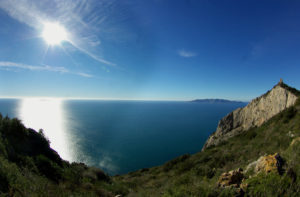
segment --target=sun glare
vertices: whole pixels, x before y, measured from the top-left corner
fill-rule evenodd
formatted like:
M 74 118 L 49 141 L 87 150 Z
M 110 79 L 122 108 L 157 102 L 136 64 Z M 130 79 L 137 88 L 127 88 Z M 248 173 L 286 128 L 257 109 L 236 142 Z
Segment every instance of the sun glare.
M 18 115 L 22 121 L 26 126 L 34 129 L 37 131 L 42 128 L 45 134 L 51 142 L 51 147 L 57 151 L 58 151 L 62 158 L 67 159 L 65 160 L 73 161 L 69 150 L 68 143 L 68 136 L 66 132 L 65 124 L 64 119 L 65 121 L 65 114 L 63 105 L 64 101 L 60 99 L 50 98 L 25 98 L 21 100 Z
M 43 39 L 47 42 L 48 45 L 57 45 L 61 43 L 62 41 L 67 40 L 67 33 L 64 27 L 62 26 L 58 23 L 51 23 L 47 22 L 49 23 L 44 23 L 44 28 L 42 34 Z

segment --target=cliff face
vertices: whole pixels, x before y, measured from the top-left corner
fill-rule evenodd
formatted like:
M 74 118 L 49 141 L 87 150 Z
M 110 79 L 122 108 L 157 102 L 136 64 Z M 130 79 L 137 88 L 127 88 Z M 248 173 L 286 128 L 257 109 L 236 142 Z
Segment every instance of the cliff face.
M 248 105 L 243 108 L 239 108 L 230 113 L 220 120 L 217 129 L 209 138 L 206 142 L 202 150 L 203 150 L 210 146 L 219 144 L 220 142 L 225 141 L 230 138 L 242 132 L 247 130 L 252 127 L 261 125 L 275 115 L 287 108 L 295 104 L 298 97 L 290 91 L 289 87 L 281 82 L 272 89 L 272 90 L 265 94 L 251 101 Z

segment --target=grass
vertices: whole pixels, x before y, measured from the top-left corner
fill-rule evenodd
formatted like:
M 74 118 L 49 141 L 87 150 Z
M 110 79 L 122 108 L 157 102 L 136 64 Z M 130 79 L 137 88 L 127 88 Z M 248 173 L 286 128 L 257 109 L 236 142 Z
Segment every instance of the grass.
M 248 164 L 256 160 L 261 156 L 267 154 L 273 154 L 277 152 L 284 158 L 285 162 L 284 168 L 286 172 L 281 176 L 277 174 L 261 175 L 248 180 L 249 187 L 246 191 L 245 196 L 296 196 L 299 191 L 300 185 L 300 141 L 292 146 L 290 144 L 293 139 L 300 136 L 300 103 L 298 100 L 296 105 L 285 110 L 272 118 L 260 127 L 252 128 L 245 132 L 228 140 L 217 146 L 208 147 L 205 151 L 190 155 L 183 155 L 168 162 L 161 166 L 150 168 L 146 171 L 142 172 L 140 171 L 116 177 L 113 179 L 127 184 L 130 191 L 129 196 L 230 196 L 234 195 L 235 189 L 220 189 L 215 185 L 221 173 L 241 167 L 245 169 Z M 133 188 L 130 185 L 131 181 L 135 183 Z M 251 173 L 246 175 L 249 177 Z M 155 175 L 155 180 L 152 176 Z
M 37 132 L 31 129 L 27 129 L 18 119 L 10 119 L 0 114 L 0 196 L 115 196 L 119 194 L 126 196 L 162 196 L 166 197 L 187 196 L 235 196 L 239 194 L 235 188 L 218 188 L 216 184 L 220 175 L 224 172 L 239 168 L 245 169 L 247 165 L 257 160 L 261 155 L 279 153 L 285 161 L 282 175 L 275 173 L 254 175 L 254 170 L 250 170 L 245 174 L 247 187 L 244 196 L 297 196 L 300 192 L 300 140 L 295 140 L 300 137 L 300 98 L 295 105 L 278 114 L 259 127 L 252 128 L 216 146 L 212 146 L 201 152 L 191 155 L 186 154 L 176 158 L 160 166 L 143 169 L 120 176 L 109 177 L 100 169 L 89 167 L 82 163 L 70 163 L 61 159 L 57 153 L 49 147 L 49 142 L 41 131 Z M 284 84 L 279 84 L 295 94 L 300 95 L 298 90 L 289 87 Z M 294 140 L 293 145 L 290 143 Z

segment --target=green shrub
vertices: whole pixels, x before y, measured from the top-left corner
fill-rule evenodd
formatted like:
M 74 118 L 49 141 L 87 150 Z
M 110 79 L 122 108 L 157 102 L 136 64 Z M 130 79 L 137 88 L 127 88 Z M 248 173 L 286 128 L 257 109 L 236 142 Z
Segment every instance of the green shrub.
M 192 160 L 186 159 L 186 160 L 182 162 L 177 165 L 177 171 L 176 169 L 177 174 L 180 174 L 191 170 L 194 166 L 194 162 Z
M 196 174 L 199 176 L 206 177 L 210 179 L 211 178 L 214 176 L 216 171 L 215 168 L 211 168 L 210 166 L 205 165 L 201 165 L 197 167 L 196 170 Z
M 106 190 L 110 191 L 115 194 L 121 194 L 119 195 L 125 196 L 129 193 L 128 186 L 126 184 L 119 182 L 113 182 L 115 183 L 108 184 L 104 184 L 103 186 Z M 133 184 L 131 188 L 134 188 Z
M 164 164 L 163 169 L 166 173 L 168 171 L 170 170 L 177 164 L 184 161 L 190 157 L 190 155 L 189 154 L 185 154 L 185 155 L 180 156 Z
M 58 182 L 62 177 L 62 170 L 57 164 L 53 162 L 49 159 L 43 155 L 40 155 L 35 158 L 35 162 L 38 169 L 41 174 L 44 175 L 48 178 L 56 182 Z
M 251 140 L 257 136 L 257 132 L 253 129 L 254 130 L 249 130 L 249 131 L 245 133 L 245 137 L 250 140 Z
M 289 107 L 284 113 L 284 117 L 283 121 L 284 123 L 288 123 L 296 114 L 297 112 L 296 108 L 292 106 L 293 107 Z
M 262 173 L 257 176 L 254 177 L 247 180 L 248 186 L 246 190 L 246 194 L 250 196 L 267 196 L 265 197 L 272 196 L 285 196 L 288 191 L 289 190 L 292 183 L 291 179 L 289 177 L 285 176 L 281 176 L 276 173 L 272 173 L 266 174 Z
M 166 197 L 179 197 L 188 196 L 192 196 L 192 193 L 189 187 L 185 185 L 182 185 L 178 187 L 168 188 L 167 193 L 162 196 Z
M 4 142 L 0 136 L 0 156 L 7 157 L 7 153 L 6 148 Z
M 187 173 L 186 175 L 180 176 L 175 180 L 174 185 L 176 187 L 183 185 L 187 185 L 187 184 L 191 183 L 191 180 L 189 175 Z
M 5 172 L 0 171 L 0 192 L 8 192 L 9 188 L 9 183 L 7 178 L 4 173 Z

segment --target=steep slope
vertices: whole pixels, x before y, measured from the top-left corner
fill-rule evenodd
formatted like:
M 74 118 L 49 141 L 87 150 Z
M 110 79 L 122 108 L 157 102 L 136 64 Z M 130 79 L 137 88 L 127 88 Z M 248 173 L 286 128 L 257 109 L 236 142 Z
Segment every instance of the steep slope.
M 243 196 L 281 196 L 297 196 L 300 191 L 300 99 L 297 99 L 294 105 L 282 111 L 263 123 L 259 126 L 251 128 L 217 145 L 208 147 L 204 150 L 193 155 L 183 155 L 168 162 L 161 166 L 143 169 L 125 175 L 113 177 L 115 181 L 120 182 L 127 186 L 130 192 L 127 196 L 162 196 L 166 197 L 181 196 Z M 278 155 L 274 153 L 278 153 L 282 159 L 282 170 L 280 174 L 276 172 L 254 174 L 251 170 L 246 170 L 248 166 L 260 160 L 266 155 Z M 227 187 L 220 187 L 218 183 L 223 174 L 230 174 L 230 171 L 240 172 L 240 168 L 244 169 L 243 177 L 244 183 L 243 194 L 235 185 Z M 283 84 L 279 85 L 295 95 L 299 95 L 298 91 Z
M 212 145 L 216 145 L 236 135 L 253 127 L 259 126 L 280 112 L 295 104 L 297 97 L 297 91 L 294 91 L 289 87 L 281 81 L 271 90 L 265 94 L 251 101 L 248 105 L 243 108 L 239 108 L 232 112 L 220 120 L 217 129 L 209 138 L 206 142 L 202 150 L 204 150 Z
M 89 167 L 82 163 L 70 163 L 61 159 L 59 155 L 49 146 L 49 142 L 44 136 L 42 131 L 38 132 L 31 129 L 25 128 L 23 124 L 17 119 L 11 119 L 4 117 L 0 113 L 0 196 L 105 196 L 110 197 L 119 194 L 127 194 L 127 189 L 113 182 L 109 176 L 99 169 Z
M 89 167 L 81 163 L 70 163 L 61 159 L 57 153 L 49 147 L 49 143 L 40 132 L 25 128 L 19 120 L 0 116 L 0 196 L 121 196 L 154 196 L 174 197 L 185 196 L 278 196 L 298 196 L 300 192 L 300 101 L 298 97 L 295 104 L 283 110 L 257 126 L 252 126 L 230 138 L 193 155 L 184 155 L 174 159 L 160 166 L 143 169 L 120 176 L 109 177 L 99 169 Z M 287 91 L 286 94 L 299 95 L 297 90 L 280 83 L 262 97 L 281 91 Z M 280 174 L 275 171 L 257 173 L 247 169 L 255 164 L 260 169 L 276 169 L 278 158 L 280 158 Z M 233 176 L 242 181 L 239 185 L 228 183 L 233 182 Z M 286 100 L 278 99 L 285 102 L 278 104 L 285 106 L 289 103 L 288 95 Z M 269 162 L 271 166 L 263 167 L 259 162 Z M 274 106 L 268 109 L 272 111 Z M 277 99 L 275 95 L 271 98 Z M 269 102 L 274 103 L 271 99 Z

